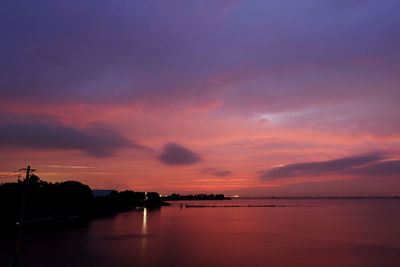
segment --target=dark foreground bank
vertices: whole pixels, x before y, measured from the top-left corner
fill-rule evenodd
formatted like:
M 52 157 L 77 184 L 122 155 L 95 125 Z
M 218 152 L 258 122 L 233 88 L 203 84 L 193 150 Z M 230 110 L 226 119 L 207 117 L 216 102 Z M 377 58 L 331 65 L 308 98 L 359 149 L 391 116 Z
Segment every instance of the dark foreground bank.
M 106 216 L 111 216 L 119 212 L 128 210 L 139 207 L 156 208 L 167 204 L 162 201 L 158 193 L 154 192 L 135 192 L 130 190 L 119 192 L 114 190 L 105 196 L 94 196 L 89 186 L 76 181 L 69 181 L 58 183 L 53 183 L 40 180 L 38 176 L 31 174 L 28 179 L 14 183 L 5 183 L 0 185 L 0 236 L 7 236 L 15 234 L 22 219 L 24 231 L 30 231 L 75 225 L 84 224 L 93 219 Z

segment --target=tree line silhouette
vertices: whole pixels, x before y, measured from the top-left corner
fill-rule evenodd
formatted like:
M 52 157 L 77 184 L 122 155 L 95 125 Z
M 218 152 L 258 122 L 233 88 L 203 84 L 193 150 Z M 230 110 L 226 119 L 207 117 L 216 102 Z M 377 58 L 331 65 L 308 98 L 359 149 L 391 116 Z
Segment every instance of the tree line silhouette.
M 89 186 L 76 181 L 69 181 L 52 183 L 41 180 L 38 176 L 31 174 L 27 179 L 13 183 L 4 183 L 0 185 L 0 233 L 14 232 L 19 223 L 24 223 L 24 228 L 35 227 L 67 224 L 87 222 L 91 219 L 99 217 L 112 215 L 118 212 L 129 210 L 136 207 L 143 207 L 156 208 L 165 205 L 157 192 L 136 192 L 129 190 L 120 192 L 113 190 L 107 196 L 94 196 Z M 21 218 L 21 201 L 24 201 L 24 207 L 23 218 Z

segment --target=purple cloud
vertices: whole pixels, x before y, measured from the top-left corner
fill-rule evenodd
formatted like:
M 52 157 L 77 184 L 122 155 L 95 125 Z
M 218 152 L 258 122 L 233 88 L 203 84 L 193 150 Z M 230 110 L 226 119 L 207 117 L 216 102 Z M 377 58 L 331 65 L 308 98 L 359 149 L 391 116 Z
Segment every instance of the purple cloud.
M 277 167 L 267 171 L 261 172 L 260 178 L 268 180 L 273 179 L 283 178 L 298 177 L 311 176 L 322 175 L 330 173 L 342 173 L 349 172 L 353 168 L 360 167 L 366 164 L 375 163 L 383 158 L 382 153 L 371 153 L 368 154 L 357 156 L 341 158 L 327 161 L 307 162 L 303 163 L 289 164 L 281 167 Z
M 206 174 L 210 174 L 220 177 L 224 177 L 228 176 L 232 174 L 232 172 L 227 170 L 221 170 L 214 168 L 204 168 L 202 171 L 202 173 Z
M 214 172 L 213 174 L 219 177 L 223 177 L 231 175 L 233 173 L 230 171 L 216 171 L 218 172 Z
M 158 157 L 159 161 L 160 161 L 165 164 L 170 165 L 189 165 L 197 163 L 197 162 L 201 161 L 201 156 L 196 153 L 186 148 L 181 146 L 174 143 L 169 143 L 164 147 L 163 151 Z
M 324 100 L 341 101 L 365 91 L 375 91 L 379 87 L 379 96 L 392 100 L 390 93 L 398 95 L 397 87 L 389 84 L 382 86 L 382 80 L 395 80 L 399 65 L 397 49 L 400 39 L 396 34 L 399 23 L 397 13 L 399 1 L 310 1 L 310 3 L 273 1 L 255 2 L 249 1 L 232 5 L 232 1 L 223 2 L 203 1 L 199 4 L 176 0 L 170 3 L 134 1 L 113 3 L 103 0 L 96 1 L 96 5 L 88 5 L 76 0 L 69 1 L 68 7 L 59 1 L 38 0 L 33 4 L 29 1 L 18 2 L 8 1 L 0 11 L 1 35 L 0 89 L 4 103 L 28 99 L 36 103 L 83 102 L 118 103 L 139 100 L 146 102 L 175 106 L 175 102 L 196 105 L 221 97 L 218 91 L 230 88 L 224 107 L 232 112 L 255 111 L 263 112 L 308 107 Z
M 149 149 L 126 138 L 113 130 L 105 128 L 95 128 L 77 129 L 58 123 L 53 123 L 49 124 L 42 122 L 5 122 L 0 125 L 0 147 L 25 148 L 43 150 L 80 150 L 91 156 L 98 157 L 106 157 L 114 155 L 118 150 L 126 148 L 141 149 Z
M 369 176 L 379 177 L 384 176 L 398 176 L 400 179 L 400 160 L 387 160 L 389 161 L 385 161 L 379 162 L 365 166 L 363 166 L 351 169 L 347 171 L 349 173 L 358 175 Z

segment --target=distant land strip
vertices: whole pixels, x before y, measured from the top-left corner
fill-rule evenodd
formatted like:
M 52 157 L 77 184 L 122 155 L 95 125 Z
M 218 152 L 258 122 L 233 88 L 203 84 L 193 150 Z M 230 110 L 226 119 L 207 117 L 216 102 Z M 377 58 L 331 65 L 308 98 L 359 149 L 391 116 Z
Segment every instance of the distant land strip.
M 400 197 L 394 194 L 395 195 L 389 196 L 292 196 L 294 197 L 289 196 L 285 196 L 281 197 L 277 196 L 265 197 L 238 197 L 238 199 L 399 199 Z

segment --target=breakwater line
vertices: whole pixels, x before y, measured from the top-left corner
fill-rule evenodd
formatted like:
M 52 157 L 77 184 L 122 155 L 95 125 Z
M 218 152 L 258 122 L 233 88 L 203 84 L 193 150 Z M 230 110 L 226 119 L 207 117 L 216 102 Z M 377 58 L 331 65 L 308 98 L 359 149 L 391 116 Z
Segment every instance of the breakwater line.
M 257 208 L 261 207 L 265 208 L 282 207 L 299 207 L 299 205 L 185 205 L 186 208 Z

